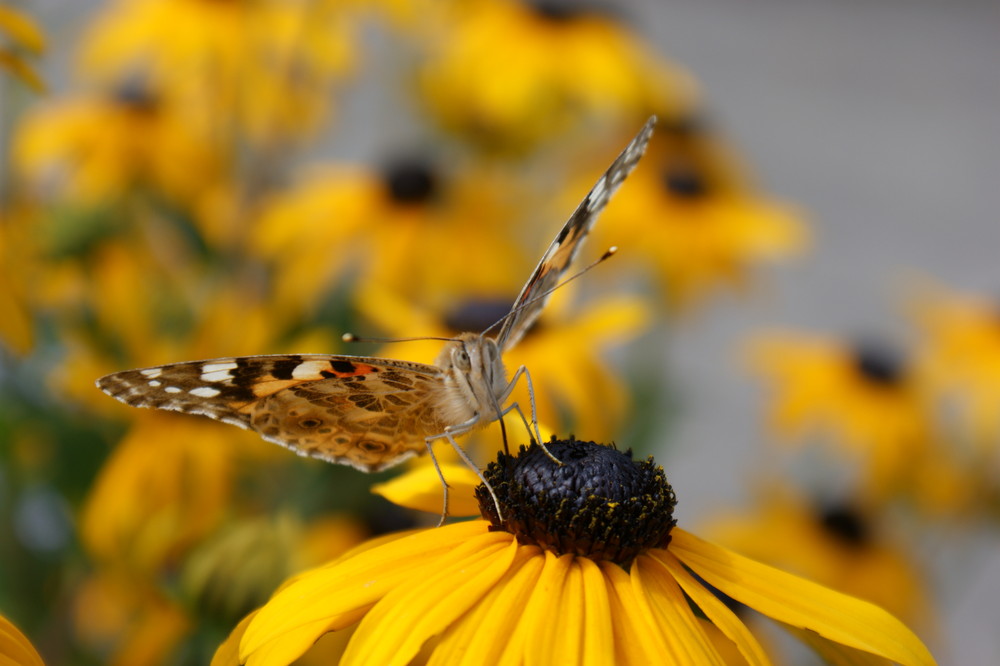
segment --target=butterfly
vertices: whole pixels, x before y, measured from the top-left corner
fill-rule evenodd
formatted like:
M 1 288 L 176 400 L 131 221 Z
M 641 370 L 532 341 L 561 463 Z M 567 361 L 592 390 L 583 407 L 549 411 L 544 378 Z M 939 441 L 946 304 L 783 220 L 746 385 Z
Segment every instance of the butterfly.
M 481 333 L 465 333 L 448 340 L 433 365 L 384 358 L 318 354 L 264 355 L 193 361 L 118 372 L 97 379 L 97 386 L 107 394 L 131 406 L 162 409 L 201 415 L 257 432 L 264 439 L 284 446 L 300 454 L 372 472 L 390 467 L 426 450 L 437 465 L 431 443 L 446 438 L 492 492 L 479 469 L 457 443 L 454 438 L 503 417 L 513 409 L 528 424 L 517 402 L 506 404 L 522 375 L 528 383 L 534 437 L 539 442 L 533 387 L 528 369 L 521 365 L 509 380 L 502 357 L 536 321 L 602 210 L 645 152 L 657 118 L 651 117 L 583 199 L 546 251 L 504 318 Z M 445 496 L 444 517 L 447 513 L 447 485 L 441 475 Z M 487 334 L 499 325 L 495 339 Z

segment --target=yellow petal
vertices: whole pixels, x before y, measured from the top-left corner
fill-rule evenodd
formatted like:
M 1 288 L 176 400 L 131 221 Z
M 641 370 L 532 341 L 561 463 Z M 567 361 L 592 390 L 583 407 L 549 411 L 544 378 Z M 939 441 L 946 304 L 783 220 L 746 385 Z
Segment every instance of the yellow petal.
M 382 496 L 393 503 L 408 508 L 440 514 L 443 505 L 442 484 L 433 463 L 419 466 L 391 480 L 372 486 L 371 491 Z M 449 485 L 448 508 L 448 516 L 480 516 L 479 504 L 473 492 L 481 482 L 476 474 L 466 466 L 453 464 L 441 464 L 441 471 Z
M 550 551 L 544 551 L 544 564 L 538 579 L 522 609 L 515 628 L 498 663 L 504 665 L 533 663 L 530 658 L 538 656 L 538 663 L 546 664 L 554 662 L 543 657 L 548 651 L 552 636 L 552 618 L 555 617 L 556 605 L 572 556 L 558 557 Z M 546 635 L 550 640 L 546 641 Z
M 669 549 L 682 562 L 710 584 L 729 596 L 775 619 L 793 626 L 813 631 L 832 641 L 890 659 L 905 666 L 936 664 L 934 658 L 917 637 L 897 619 L 879 607 L 749 559 L 700 539 L 675 527 Z
M 44 36 L 32 18 L 22 12 L 5 5 L 0 5 L 0 32 L 5 33 L 20 47 L 37 54 L 42 52 L 45 47 Z
M 615 664 L 633 666 L 656 663 L 680 663 L 674 649 L 668 642 L 659 628 L 639 606 L 630 577 L 616 564 L 605 561 L 599 564 L 607 583 L 615 643 Z
M 651 558 L 663 566 L 711 622 L 728 638 L 734 642 L 749 666 L 767 666 L 771 663 L 761 646 L 741 620 L 718 599 L 715 595 L 696 580 L 668 550 L 651 552 Z
M 551 556 L 546 552 L 546 566 L 525 611 L 523 624 L 528 631 L 526 638 L 524 659 L 526 664 L 547 665 L 557 663 L 578 664 L 580 660 L 582 618 L 582 573 L 573 565 L 574 555 Z
M 479 537 L 474 545 L 460 547 L 434 567 L 434 573 L 429 572 L 391 591 L 368 613 L 358 628 L 341 661 L 343 666 L 354 664 L 377 664 L 406 666 L 429 638 L 441 633 L 481 599 L 509 569 L 519 547 L 511 534 L 494 532 Z
M 892 666 L 892 662 L 884 658 L 830 641 L 813 632 L 800 629 L 782 623 L 778 623 L 793 635 L 797 636 L 801 641 L 813 649 L 822 659 L 824 663 L 830 666 Z
M 513 562 L 507 572 L 465 616 L 460 622 L 454 623 L 447 629 L 426 666 L 475 666 L 498 663 L 501 655 L 516 627 L 521 613 L 537 584 L 545 558 L 537 546 L 520 546 Z
M 240 662 L 239 653 L 239 644 L 247 628 L 254 617 L 257 611 L 253 611 L 241 620 L 224 641 L 219 645 L 214 654 L 209 666 L 239 666 Z
M 631 569 L 631 577 L 636 598 L 649 617 L 657 623 L 680 656 L 675 663 L 696 666 L 707 664 L 725 666 L 721 656 L 711 643 L 700 622 L 695 616 L 689 604 L 672 576 L 649 557 L 637 557 Z
M 0 49 L 0 68 L 6 69 L 37 92 L 45 92 L 46 88 L 44 81 L 23 59 L 8 51 Z
M 604 576 L 599 567 L 590 558 L 578 557 L 575 563 L 580 568 L 583 584 L 584 606 L 582 656 L 581 663 L 585 666 L 603 666 L 614 662 L 614 637 L 612 628 L 610 603 Z
M 477 546 L 477 537 L 488 536 L 485 521 L 469 521 L 431 530 L 424 530 L 338 560 L 331 565 L 302 574 L 275 594 L 258 612 L 241 640 L 240 657 L 252 664 L 273 663 L 266 655 L 275 650 L 274 660 L 290 655 L 292 660 L 303 652 L 326 630 L 348 626 L 358 619 L 357 613 L 367 609 L 391 590 L 408 580 L 426 576 L 428 567 L 434 567 L 468 547 Z
M 25 635 L 6 618 L 0 615 L 0 666 L 44 666 L 42 659 Z

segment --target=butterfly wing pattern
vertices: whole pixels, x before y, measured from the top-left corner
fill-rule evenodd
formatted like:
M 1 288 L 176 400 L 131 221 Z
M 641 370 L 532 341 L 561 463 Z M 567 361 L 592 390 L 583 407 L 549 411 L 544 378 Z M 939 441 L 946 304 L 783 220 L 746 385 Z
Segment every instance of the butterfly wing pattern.
M 181 363 L 116 373 L 97 380 L 99 388 L 130 406 L 155 408 L 201 415 L 255 431 L 268 440 L 305 455 L 371 472 L 389 467 L 425 450 L 424 437 L 441 431 L 445 426 L 436 415 L 432 397 L 440 381 L 441 370 L 434 366 L 394 360 L 348 356 L 312 355 L 265 355 Z
M 498 345 L 502 351 L 513 347 L 540 315 L 548 299 L 547 293 L 555 287 L 575 257 L 585 238 L 612 196 L 643 156 L 657 119 L 652 116 L 596 183 L 585 198 L 581 202 L 548 248 L 515 301 L 510 316 L 505 319 L 497 338 Z
M 314 354 L 249 356 L 180 363 L 113 373 L 97 380 L 98 388 L 128 405 L 197 414 L 258 432 L 265 439 L 306 455 L 372 472 L 384 469 L 426 450 L 434 439 L 447 438 L 471 465 L 452 437 L 502 416 L 501 404 L 510 394 L 524 367 L 507 384 L 500 353 L 515 344 L 540 315 L 550 291 L 557 285 L 606 203 L 642 156 L 656 120 L 652 117 L 601 177 L 559 232 L 515 301 L 494 342 L 481 334 L 466 334 L 449 343 L 441 358 L 454 354 L 462 363 L 429 365 L 389 359 Z M 477 374 L 468 368 L 469 356 L 489 357 Z M 477 397 L 456 398 L 458 386 L 470 388 L 475 384 Z M 447 487 L 445 483 L 445 508 L 447 512 Z M 493 347 L 488 355 L 483 346 Z

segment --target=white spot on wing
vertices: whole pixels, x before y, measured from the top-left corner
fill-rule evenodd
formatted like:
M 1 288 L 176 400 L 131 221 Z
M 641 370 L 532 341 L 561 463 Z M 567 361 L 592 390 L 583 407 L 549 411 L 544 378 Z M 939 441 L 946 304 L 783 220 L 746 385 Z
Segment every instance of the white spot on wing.
M 161 382 L 157 380 L 150 380 L 147 384 L 151 387 L 157 387 L 161 386 Z
M 606 185 L 607 185 L 607 180 L 605 177 L 601 177 L 592 190 L 589 197 L 591 204 L 591 208 L 602 208 L 608 196 Z
M 225 381 L 232 378 L 228 369 L 223 369 L 210 372 L 203 372 L 200 377 L 202 381 L 213 382 Z
M 202 365 L 202 374 L 233 370 L 237 368 L 238 364 L 233 361 L 226 361 L 228 362 L 216 363 L 209 363 Z
M 320 372 L 324 370 L 329 370 L 329 363 L 326 361 L 304 361 L 295 367 L 292 373 L 292 379 L 314 379 L 320 377 Z
M 174 394 L 175 393 L 179 393 L 183 390 L 179 388 L 174 386 L 169 386 L 164 389 L 165 392 Z
M 189 393 L 195 396 L 205 398 L 211 398 L 216 396 L 220 394 L 220 391 L 214 388 L 210 387 L 197 387 L 197 388 L 190 390 Z
M 140 370 L 140 374 L 150 378 L 154 378 L 159 377 L 162 372 L 162 368 L 150 368 L 146 369 Z

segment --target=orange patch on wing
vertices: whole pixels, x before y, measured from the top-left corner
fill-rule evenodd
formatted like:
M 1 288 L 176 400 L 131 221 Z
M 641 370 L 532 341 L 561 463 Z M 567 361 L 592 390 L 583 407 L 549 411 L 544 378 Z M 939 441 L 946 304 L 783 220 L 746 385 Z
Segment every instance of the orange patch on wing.
M 338 360 L 329 362 L 329 369 L 322 372 L 324 376 L 341 378 L 367 375 L 378 371 L 375 367 L 367 364 L 343 360 Z

